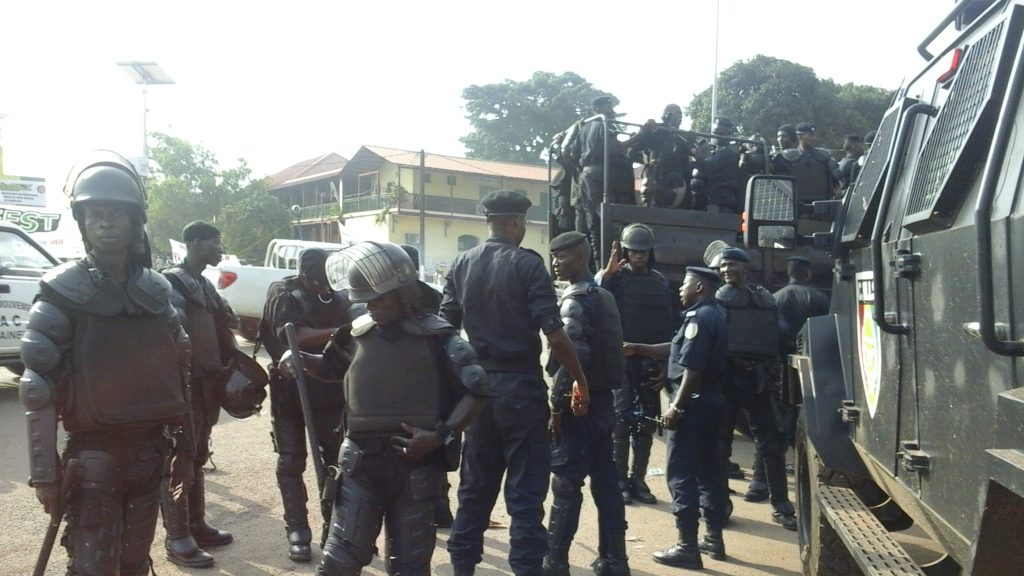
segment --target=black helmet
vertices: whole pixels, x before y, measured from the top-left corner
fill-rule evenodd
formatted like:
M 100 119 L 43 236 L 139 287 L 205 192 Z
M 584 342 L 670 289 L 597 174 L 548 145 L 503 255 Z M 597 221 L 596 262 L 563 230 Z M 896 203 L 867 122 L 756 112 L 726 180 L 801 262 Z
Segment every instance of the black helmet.
M 236 348 L 228 365 L 227 375 L 217 389 L 217 395 L 220 406 L 232 416 L 239 419 L 243 419 L 258 413 L 267 394 L 265 389 L 269 381 L 268 375 L 260 365 L 252 358 Z
M 73 216 L 79 222 L 81 218 L 80 206 L 90 202 L 101 201 L 126 203 L 138 209 L 144 223 L 147 200 L 143 182 L 132 164 L 124 157 L 114 152 L 106 150 L 98 150 L 74 167 L 70 172 L 64 188 L 65 195 L 69 198 Z
M 621 239 L 620 243 L 622 248 L 635 251 L 644 251 L 653 250 L 655 247 L 654 235 L 652 230 L 648 225 L 636 223 L 626 226 L 621 233 Z
M 330 255 L 326 266 L 329 282 L 334 290 L 348 289 L 349 299 L 355 303 L 363 303 L 371 301 L 390 291 L 407 286 L 416 286 L 417 280 L 416 270 L 410 257 L 401 247 L 395 244 L 385 242 L 363 241 Z

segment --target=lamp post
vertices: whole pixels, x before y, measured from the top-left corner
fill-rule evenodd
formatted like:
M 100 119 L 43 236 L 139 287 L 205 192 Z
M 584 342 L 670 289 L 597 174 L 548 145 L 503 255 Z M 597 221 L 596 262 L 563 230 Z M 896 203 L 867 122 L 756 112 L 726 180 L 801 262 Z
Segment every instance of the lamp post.
M 143 135 L 142 144 L 143 160 L 140 172 L 142 176 L 149 176 L 148 165 L 147 98 L 147 89 L 149 85 L 174 84 L 174 82 L 169 76 L 157 63 L 150 61 L 128 61 L 116 63 L 138 84 L 142 86 L 143 114 Z

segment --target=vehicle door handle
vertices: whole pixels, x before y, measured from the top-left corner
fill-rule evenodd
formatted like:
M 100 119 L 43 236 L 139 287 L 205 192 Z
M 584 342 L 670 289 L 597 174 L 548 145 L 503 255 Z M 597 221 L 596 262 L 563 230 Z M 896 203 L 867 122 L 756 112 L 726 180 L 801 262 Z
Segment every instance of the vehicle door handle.
M 980 322 L 967 322 L 962 325 L 962 329 L 965 334 L 974 338 L 981 338 L 981 333 Z M 1002 341 L 1009 341 L 1010 335 L 1009 325 L 1005 323 L 997 323 L 994 325 L 996 338 Z

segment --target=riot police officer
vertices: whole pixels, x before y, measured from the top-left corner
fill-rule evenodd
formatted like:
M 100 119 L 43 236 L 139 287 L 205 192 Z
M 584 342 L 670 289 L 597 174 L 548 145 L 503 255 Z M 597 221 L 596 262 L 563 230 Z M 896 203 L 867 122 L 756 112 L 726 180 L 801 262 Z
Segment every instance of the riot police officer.
M 194 461 L 194 479 L 190 492 L 175 503 L 167 490 L 162 495 L 161 505 L 166 533 L 165 546 L 167 558 L 174 563 L 188 567 L 202 568 L 212 565 L 215 559 L 203 549 L 228 544 L 234 539 L 231 534 L 210 526 L 205 520 L 205 488 L 203 467 L 210 454 L 210 433 L 220 414 L 217 390 L 225 365 L 229 362 L 235 347 L 234 339 L 228 327 L 231 321 L 229 310 L 211 283 L 200 273 L 208 266 L 214 266 L 221 260 L 220 231 L 212 225 L 201 221 L 195 221 L 183 227 L 182 238 L 188 252 L 183 262 L 162 272 L 172 286 L 171 301 L 191 341 L 191 360 L 190 381 L 192 419 L 196 437 L 196 457 Z
M 788 175 L 792 173 L 793 164 L 800 159 L 801 153 L 797 147 L 799 143 L 795 126 L 791 124 L 784 124 L 777 129 L 777 140 L 778 146 L 773 153 L 771 157 L 771 168 L 773 174 Z
M 725 549 L 722 531 L 725 522 L 726 494 L 716 434 L 724 408 L 722 389 L 725 384 L 728 331 L 721 310 L 717 307 L 714 294 L 720 282 L 716 272 L 710 268 L 688 267 L 679 294 L 681 303 L 685 308 L 683 326 L 671 342 L 655 344 L 625 343 L 625 354 L 669 359 L 670 404 L 661 416 L 662 425 L 670 432 L 667 444 L 667 477 L 679 538 L 676 544 L 664 551 L 655 552 L 653 558 L 657 563 L 692 569 L 702 569 L 701 551 L 718 560 L 725 560 Z M 705 538 L 698 542 L 698 525 L 702 500 L 707 526 Z
M 799 140 L 799 157 L 791 164 L 790 173 L 796 180 L 796 188 L 799 202 L 806 203 L 840 197 L 842 177 L 838 165 L 827 150 L 815 147 L 816 139 L 816 125 L 806 122 L 802 122 L 796 125 L 796 133 Z
M 682 118 L 681 108 L 675 104 L 670 104 L 665 107 L 661 122 L 640 138 L 630 151 L 630 156 L 644 165 L 641 198 L 645 206 L 676 208 L 685 207 L 682 202 L 689 197 L 688 191 L 692 170 L 690 160 L 690 145 L 679 131 Z
M 788 446 L 786 439 L 783 416 L 776 388 L 778 383 L 776 373 L 779 357 L 781 324 L 776 303 L 771 294 L 762 287 L 747 285 L 748 254 L 740 248 L 725 248 L 717 257 L 720 273 L 725 283 L 716 293 L 716 299 L 725 311 L 728 334 L 727 384 L 724 389 L 725 409 L 719 430 L 721 449 L 720 455 L 721 469 L 725 471 L 732 449 L 733 433 L 740 409 L 745 412 L 755 441 L 755 450 L 765 464 L 766 479 L 773 509 L 772 520 L 789 530 L 796 530 L 795 512 L 789 499 L 785 467 L 785 456 Z M 723 473 L 722 480 L 723 488 L 727 488 L 727 479 Z
M 611 257 L 598 279 L 599 284 L 615 296 L 621 319 L 624 340 L 628 342 L 655 344 L 670 340 L 673 328 L 673 294 L 667 279 L 651 267 L 654 262 L 655 239 L 651 228 L 643 224 L 630 224 L 623 229 L 620 242 L 614 242 Z M 625 383 L 615 394 L 618 419 L 614 432 L 614 456 L 624 502 L 629 503 L 634 499 L 647 505 L 657 502 L 645 481 L 657 418 L 661 414 L 660 399 L 663 382 L 663 363 L 653 358 L 635 356 L 626 359 Z M 632 443 L 633 466 L 628 465 Z
M 491 235 L 487 241 L 456 256 L 446 278 L 441 313 L 455 328 L 464 328 L 496 395 L 478 418 L 468 427 L 460 475 L 459 506 L 447 546 L 456 576 L 471 575 L 482 558 L 483 536 L 504 475 L 506 509 L 511 517 L 509 563 L 515 575 L 532 576 L 542 573 L 542 561 L 548 550 L 548 535 L 543 526 L 543 504 L 548 490 L 550 471 L 550 444 L 547 388 L 540 371 L 541 342 L 538 333 L 544 332 L 553 357 L 568 370 L 575 382 L 572 410 L 578 415 L 585 414 L 589 400 L 588 385 L 571 341 L 563 329 L 552 283 L 539 254 L 519 247 L 526 233 L 526 213 L 532 202 L 516 191 L 498 191 L 487 194 L 481 201 Z
M 306 505 L 307 493 L 302 475 L 306 464 L 306 430 L 296 382 L 279 374 L 275 367 L 287 348 L 284 327 L 287 323 L 295 324 L 298 343 L 303 352 L 321 353 L 334 331 L 351 323 L 349 310 L 351 303 L 345 293 L 330 290 L 325 270 L 327 252 L 311 247 L 300 254 L 299 275 L 271 285 L 260 326 L 260 338 L 273 360 L 270 385 L 273 443 L 278 456 L 276 475 L 282 498 L 290 558 L 294 561 L 305 562 L 311 559 L 310 543 L 312 538 Z M 311 377 L 309 393 L 318 448 L 313 456 L 322 460 L 326 470 L 335 465 L 341 440 L 341 419 L 344 397 L 340 386 L 317 381 L 316 377 Z M 329 521 L 331 510 L 322 508 L 324 523 Z
M 566 331 L 574 345 L 590 386 L 590 407 L 584 416 L 574 416 L 570 409 L 572 377 L 557 361 L 549 362 L 548 373 L 553 376 L 552 402 L 554 445 L 552 456 L 552 489 L 554 500 L 551 507 L 549 524 L 550 550 L 544 562 L 544 576 L 569 576 L 569 549 L 577 529 L 583 499 L 582 486 L 589 475 L 591 491 L 598 512 L 599 556 L 591 565 L 598 576 L 627 576 L 630 572 L 625 547 L 625 509 L 618 488 L 618 477 L 613 466 L 611 436 L 615 421 L 613 391 L 621 386 L 623 377 L 622 330 L 614 297 L 596 284 L 589 270 L 590 248 L 585 236 L 578 232 L 566 232 L 553 239 L 550 245 L 553 269 L 559 279 L 571 284 L 563 293 L 560 308 Z
M 853 188 L 856 183 L 858 177 L 862 166 L 860 160 L 865 151 L 863 138 L 859 135 L 854 134 L 850 134 L 845 136 L 844 145 L 844 150 L 846 154 L 843 159 L 839 161 L 838 168 L 841 175 L 841 187 L 844 194 Z
M 160 489 L 166 458 L 172 457 L 169 488 L 177 497 L 188 492 L 195 449 L 188 413 L 187 369 L 188 341 L 170 301 L 171 287 L 163 276 L 150 269 L 149 245 L 144 229 L 147 202 L 142 180 L 128 161 L 116 154 L 102 150 L 71 171 L 65 189 L 86 248 L 86 258 L 53 268 L 43 278 L 22 339 L 21 357 L 27 369 L 20 381 L 20 396 L 28 412 L 31 482 L 40 501 L 51 514 L 63 506 L 69 523 L 62 542 L 69 554 L 68 574 L 83 576 L 142 576 L 149 573 L 151 549 L 160 502 Z M 62 469 L 58 458 L 56 432 L 59 418 L 68 437 L 62 461 L 78 460 L 80 471 L 65 505 L 60 489 Z
M 388 574 L 428 576 L 435 543 L 434 507 L 447 471 L 446 454 L 457 462 L 460 432 L 481 410 L 489 393 L 485 371 L 477 364 L 474 351 L 450 324 L 422 308 L 423 289 L 430 289 L 419 281 L 411 260 L 401 247 L 389 243 L 361 242 L 332 256 L 331 286 L 347 286 L 351 301 L 367 304 L 368 313 L 356 319 L 350 331 L 338 330 L 315 374 L 324 379 L 343 379 L 346 430 L 330 532 L 317 573 L 322 576 L 356 576 L 376 553 L 375 544 L 383 522 L 387 535 L 386 561 Z M 349 338 L 355 344 L 350 358 L 346 350 Z M 344 278 L 332 277 L 336 271 Z
M 740 154 L 739 146 L 727 137 L 735 134 L 735 125 L 727 118 L 721 117 L 716 119 L 712 132 L 720 137 L 715 139 L 715 148 L 710 155 L 697 163 L 691 184 L 694 196 L 693 209 L 714 212 L 737 213 L 741 212 L 744 198 L 742 186 L 745 179 L 739 166 Z

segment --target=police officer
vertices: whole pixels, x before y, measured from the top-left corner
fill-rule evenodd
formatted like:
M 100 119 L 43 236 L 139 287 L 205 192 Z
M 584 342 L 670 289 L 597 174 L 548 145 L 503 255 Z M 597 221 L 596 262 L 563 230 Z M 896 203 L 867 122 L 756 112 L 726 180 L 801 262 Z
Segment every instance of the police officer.
M 799 143 L 796 132 L 795 126 L 791 124 L 784 124 L 777 129 L 777 140 L 778 146 L 771 155 L 771 168 L 773 174 L 788 175 L 792 173 L 793 164 L 799 159 L 801 155 L 800 151 L 797 147 Z
M 295 324 L 298 343 L 302 352 L 321 353 L 334 331 L 351 323 L 349 311 L 351 303 L 345 293 L 331 290 L 325 271 L 326 251 L 311 247 L 300 254 L 299 275 L 270 285 L 259 335 L 273 360 L 270 387 L 272 423 L 272 437 L 278 457 L 276 475 L 282 498 L 290 558 L 294 561 L 305 562 L 311 559 L 310 543 L 312 536 L 308 520 L 306 487 L 302 475 L 306 465 L 306 430 L 296 382 L 277 373 L 275 366 L 287 348 L 284 326 L 289 322 Z M 322 460 L 325 470 L 335 465 L 341 441 L 341 419 L 344 397 L 340 386 L 318 381 L 316 377 L 309 377 L 309 393 L 318 448 L 313 456 Z M 329 522 L 330 509 L 321 509 L 324 521 Z
M 21 356 L 26 368 L 20 383 L 20 396 L 27 409 L 31 484 L 48 513 L 59 512 L 62 505 L 69 522 L 62 542 L 69 554 L 68 574 L 83 576 L 142 576 L 149 573 L 151 549 L 160 502 L 160 488 L 166 459 L 171 456 L 171 476 L 168 487 L 177 499 L 189 491 L 195 446 L 188 415 L 187 367 L 188 341 L 170 301 L 171 287 L 163 276 L 150 269 L 149 245 L 144 229 L 147 200 L 141 179 L 128 161 L 114 153 L 101 150 L 71 171 L 65 189 L 86 248 L 86 258 L 53 268 L 43 278 L 22 339 Z M 78 460 L 79 473 L 66 504 L 60 490 L 62 467 L 58 459 L 56 434 L 58 418 L 68 436 L 62 461 Z
M 221 259 L 221 234 L 217 228 L 205 222 L 195 221 L 185 226 L 181 235 L 187 251 L 184 261 L 162 272 L 172 286 L 171 301 L 191 341 L 191 361 L 190 380 L 192 416 L 197 451 L 194 463 L 194 481 L 188 494 L 174 502 L 166 490 L 162 495 L 161 505 L 166 533 L 165 548 L 167 557 L 171 562 L 188 567 L 198 568 L 211 566 L 215 560 L 203 548 L 227 545 L 234 539 L 231 534 L 210 526 L 205 520 L 205 490 L 203 466 L 209 457 L 210 433 L 220 414 L 217 390 L 226 365 L 235 349 L 234 339 L 229 328 L 231 314 L 214 287 L 201 273 L 208 266 L 216 266 Z
M 688 191 L 692 170 L 690 160 L 690 145 L 679 131 L 682 118 L 681 108 L 675 104 L 670 104 L 665 107 L 661 122 L 640 138 L 630 151 L 630 157 L 644 165 L 641 198 L 645 206 L 672 208 L 682 208 L 684 200 L 689 197 Z
M 694 197 L 693 209 L 712 212 L 739 213 L 742 209 L 744 197 L 742 187 L 744 179 L 739 167 L 739 147 L 727 137 L 735 134 L 735 125 L 727 118 L 721 117 L 716 119 L 712 132 L 720 137 L 715 139 L 715 147 L 710 156 L 698 162 L 695 168 L 692 184 Z
M 865 154 L 863 137 L 855 134 L 850 134 L 845 136 L 844 145 L 844 150 L 846 154 L 843 159 L 839 161 L 838 168 L 841 175 L 841 187 L 844 194 L 854 187 L 861 168 L 860 158 Z
M 684 324 L 672 341 L 658 344 L 628 343 L 624 345 L 625 354 L 669 359 L 670 404 L 661 416 L 662 424 L 670 432 L 667 444 L 667 478 L 679 539 L 673 547 L 652 554 L 656 563 L 692 569 L 702 569 L 701 551 L 718 560 L 726 559 L 722 531 L 725 520 L 725 487 L 722 481 L 725 473 L 718 453 L 719 446 L 715 436 L 723 413 L 724 402 L 722 392 L 726 377 L 726 362 L 728 331 L 721 310 L 717 307 L 714 294 L 720 281 L 716 272 L 710 268 L 688 267 L 679 294 L 681 303 L 685 307 Z M 707 532 L 704 539 L 698 543 L 698 527 L 702 499 L 707 525 Z
M 535 576 L 542 573 L 542 563 L 548 549 L 548 535 L 542 523 L 550 472 L 549 412 L 546 387 L 540 371 L 541 343 L 538 332 L 544 332 L 553 357 L 568 370 L 574 381 L 573 414 L 585 415 L 589 399 L 588 384 L 572 343 L 563 328 L 551 279 L 539 254 L 519 247 L 526 232 L 526 213 L 532 202 L 516 191 L 495 191 L 481 200 L 491 236 L 483 243 L 456 256 L 446 278 L 441 315 L 457 328 L 464 328 L 496 395 L 478 418 L 467 429 L 460 480 L 459 505 L 448 546 L 456 576 L 471 575 L 482 557 L 483 533 L 488 526 L 489 515 L 505 477 L 504 496 L 511 520 L 509 562 L 514 574 Z
M 842 177 L 838 165 L 827 150 L 815 147 L 816 139 L 816 125 L 806 122 L 802 122 L 796 125 L 800 156 L 792 164 L 790 173 L 796 180 L 796 188 L 799 201 L 804 203 L 840 197 Z
M 423 309 L 423 289 L 429 287 L 418 281 L 413 263 L 401 247 L 390 243 L 360 242 L 331 257 L 343 264 L 330 270 L 343 272 L 344 278 L 331 277 L 331 286 L 346 285 L 352 301 L 367 304 L 368 313 L 356 319 L 351 330 L 338 330 L 314 372 L 322 379 L 344 379 L 346 435 L 341 451 L 341 477 L 334 502 L 331 529 L 317 573 L 322 576 L 356 576 L 376 553 L 375 544 L 383 522 L 387 535 L 386 563 L 388 574 L 427 576 L 435 544 L 434 507 L 447 471 L 446 451 L 458 455 L 458 435 L 482 408 L 489 393 L 485 371 L 476 363 L 474 351 L 450 324 Z M 349 338 L 355 343 L 350 361 L 347 350 Z
M 553 239 L 550 246 L 554 271 L 558 279 L 568 282 L 570 286 L 563 292 L 560 308 L 566 331 L 574 345 L 590 386 L 590 407 L 584 416 L 573 416 L 569 404 L 572 376 L 555 361 L 549 362 L 548 373 L 554 377 L 552 411 L 560 413 L 552 423 L 555 447 L 552 454 L 552 490 L 554 498 L 549 521 L 550 550 L 544 562 L 544 576 L 569 576 L 569 549 L 577 529 L 583 500 L 582 487 L 587 476 L 598 513 L 599 556 L 591 565 L 599 576 L 626 576 L 630 573 L 625 547 L 625 511 L 613 462 L 611 436 L 615 421 L 613 391 L 621 386 L 623 377 L 622 332 L 614 297 L 596 284 L 589 270 L 590 248 L 585 236 L 578 232 L 566 232 Z
M 611 257 L 599 276 L 598 283 L 615 296 L 622 323 L 623 339 L 629 342 L 653 344 L 669 341 L 673 330 L 673 293 L 667 279 L 651 267 L 654 260 L 655 239 L 651 228 L 643 224 L 631 224 L 622 229 L 621 242 L 614 242 Z M 615 391 L 617 420 L 614 432 L 614 456 L 623 499 L 628 504 L 634 499 L 644 504 L 653 504 L 657 501 L 645 481 L 654 434 L 661 411 L 660 398 L 664 380 L 662 376 L 664 363 L 652 358 L 636 356 L 626 359 L 625 385 Z M 633 465 L 630 473 L 629 459 L 631 442 L 633 451 Z
M 789 499 L 785 465 L 787 446 L 783 415 L 778 398 L 776 373 L 779 356 L 781 323 L 776 303 L 770 292 L 761 287 L 747 285 L 748 254 L 740 248 L 725 248 L 718 256 L 720 274 L 725 283 L 716 293 L 716 300 L 725 309 L 728 334 L 727 382 L 724 392 L 726 406 L 719 430 L 721 449 L 720 457 L 721 469 L 725 471 L 732 449 L 733 433 L 740 409 L 745 412 L 755 441 L 755 450 L 764 461 L 767 482 L 773 511 L 772 520 L 789 530 L 796 530 L 795 512 Z M 723 490 L 727 489 L 727 478 L 722 475 Z
M 613 122 L 617 116 L 611 96 L 599 96 L 592 101 L 593 113 L 604 116 L 605 120 L 595 119 L 583 124 L 580 137 L 574 141 L 572 155 L 580 159 L 581 172 L 579 177 L 580 189 L 576 206 L 576 230 L 588 235 L 594 254 L 600 254 L 600 207 L 602 203 L 636 205 L 635 180 L 631 161 L 626 153 L 649 128 L 622 141 L 618 140 L 619 126 Z M 606 127 L 607 133 L 608 175 L 604 174 Z M 608 191 L 605 196 L 605 183 L 607 175 Z

